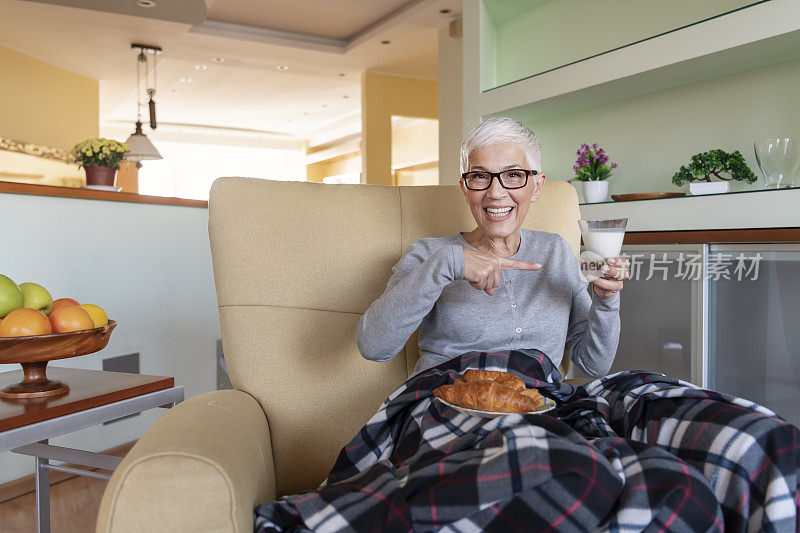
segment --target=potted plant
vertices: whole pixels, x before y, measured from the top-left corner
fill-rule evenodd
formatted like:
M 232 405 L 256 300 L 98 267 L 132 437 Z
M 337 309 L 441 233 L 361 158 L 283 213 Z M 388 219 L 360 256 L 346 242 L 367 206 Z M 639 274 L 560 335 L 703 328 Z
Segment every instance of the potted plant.
M 74 160 L 79 163 L 79 168 L 84 167 L 86 174 L 86 182 L 87 186 L 107 188 L 115 187 L 116 172 L 119 168 L 119 164 L 128 150 L 128 145 L 111 139 L 101 138 L 93 138 L 74 145 L 71 153 Z
M 683 165 L 672 177 L 672 182 L 676 185 L 680 186 L 686 183 L 690 183 L 690 192 L 694 195 L 722 193 L 728 192 L 730 180 L 744 181 L 752 185 L 758 178 L 747 165 L 741 153 L 737 150 L 732 153 L 728 153 L 720 149 L 715 149 L 707 152 L 699 153 L 692 156 L 688 167 Z M 717 178 L 724 181 L 712 181 L 712 176 Z M 726 173 L 729 177 L 721 174 Z
M 602 147 L 595 143 L 590 146 L 584 142 L 576 152 L 577 158 L 572 170 L 576 171 L 574 180 L 581 181 L 584 199 L 586 203 L 595 203 L 605 201 L 608 193 L 608 184 L 607 180 L 618 165 L 614 162 L 609 164 L 609 158 Z

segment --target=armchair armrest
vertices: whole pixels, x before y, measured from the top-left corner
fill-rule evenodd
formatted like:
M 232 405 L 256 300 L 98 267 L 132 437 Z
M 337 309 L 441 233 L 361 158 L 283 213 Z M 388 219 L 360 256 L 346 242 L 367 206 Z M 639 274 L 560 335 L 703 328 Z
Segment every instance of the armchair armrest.
M 248 394 L 232 389 L 198 395 L 169 410 L 141 437 L 115 471 L 103 495 L 96 528 L 96 532 L 253 531 L 252 513 L 255 505 L 275 498 L 274 467 L 268 423 L 260 404 Z

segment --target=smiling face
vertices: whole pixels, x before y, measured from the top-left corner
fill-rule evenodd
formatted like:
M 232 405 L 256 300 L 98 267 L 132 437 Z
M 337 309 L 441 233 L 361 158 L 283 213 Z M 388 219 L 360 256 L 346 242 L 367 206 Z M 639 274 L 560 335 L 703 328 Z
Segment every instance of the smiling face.
M 531 204 L 540 197 L 545 178 L 545 174 L 540 173 L 528 177 L 525 187 L 517 189 L 504 189 L 497 178 L 493 179 L 491 185 L 488 189 L 476 191 L 467 189 L 462 178 L 460 185 L 480 232 L 485 237 L 492 239 L 505 239 L 518 233 L 524 221 Z M 473 150 L 469 156 L 469 171 L 487 171 L 495 173 L 511 169 L 539 170 L 530 167 L 524 151 L 512 143 L 503 143 Z

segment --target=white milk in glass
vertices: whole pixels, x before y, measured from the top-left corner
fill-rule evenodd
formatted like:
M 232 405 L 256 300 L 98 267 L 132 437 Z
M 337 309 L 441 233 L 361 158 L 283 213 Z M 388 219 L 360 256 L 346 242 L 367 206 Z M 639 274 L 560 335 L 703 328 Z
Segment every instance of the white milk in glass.
M 593 252 L 604 258 L 615 257 L 619 256 L 625 233 L 622 231 L 613 231 L 591 230 L 582 234 L 583 242 L 584 240 L 585 249 Z

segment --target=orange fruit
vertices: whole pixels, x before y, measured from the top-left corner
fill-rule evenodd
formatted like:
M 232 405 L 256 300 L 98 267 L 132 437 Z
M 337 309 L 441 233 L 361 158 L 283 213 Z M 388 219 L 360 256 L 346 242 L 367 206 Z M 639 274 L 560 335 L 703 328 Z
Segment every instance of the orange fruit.
M 104 326 L 108 324 L 108 319 L 107 314 L 104 309 L 96 305 L 92 304 L 83 304 L 79 306 L 87 311 L 91 317 L 93 321 L 95 328 Z
M 84 309 L 78 305 L 70 305 L 68 306 L 62 306 L 52 311 L 49 316 L 52 327 L 54 333 L 63 333 L 90 329 L 94 329 L 94 323 L 90 314 Z
M 50 312 L 56 311 L 59 307 L 63 307 L 71 305 L 81 305 L 76 300 L 68 298 L 60 298 L 53 301 L 52 307 Z
M 28 308 L 21 308 L 13 311 L 6 316 L 0 323 L 0 337 L 12 337 L 38 335 L 43 335 L 52 333 L 52 328 L 47 316 L 37 310 Z

